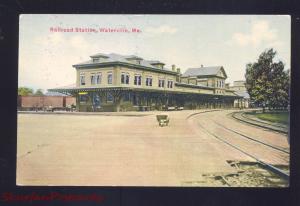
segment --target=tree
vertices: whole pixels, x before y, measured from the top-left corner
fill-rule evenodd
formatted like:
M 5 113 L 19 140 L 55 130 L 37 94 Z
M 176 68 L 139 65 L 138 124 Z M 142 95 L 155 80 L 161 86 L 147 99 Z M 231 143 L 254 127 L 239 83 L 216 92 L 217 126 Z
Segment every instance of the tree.
M 246 87 L 252 101 L 258 105 L 263 107 L 263 112 L 266 106 L 272 109 L 281 108 L 285 108 L 288 106 L 289 98 L 290 76 L 289 70 L 285 71 L 284 69 L 284 65 L 281 61 L 277 62 L 273 62 L 273 60 L 276 55 L 276 51 L 270 49 L 263 52 L 259 57 L 257 62 L 246 64 L 246 72 L 245 76 L 246 80 Z
M 37 89 L 34 95 L 37 96 L 43 96 L 44 94 L 43 95 L 43 90 L 41 89 Z
M 33 89 L 26 87 L 19 87 L 18 90 L 18 95 L 22 96 L 26 96 L 34 94 L 33 93 Z

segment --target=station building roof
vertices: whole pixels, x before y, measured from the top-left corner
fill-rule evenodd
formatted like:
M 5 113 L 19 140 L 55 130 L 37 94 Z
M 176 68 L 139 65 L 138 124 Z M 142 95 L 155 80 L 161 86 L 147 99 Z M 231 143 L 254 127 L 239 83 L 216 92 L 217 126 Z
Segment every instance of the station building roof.
M 202 67 L 194 68 L 188 68 L 182 76 L 184 77 L 197 76 L 216 76 L 221 70 L 224 74 L 226 78 L 227 76 L 223 67 L 224 66 L 212 66 L 206 67 L 200 66 Z
M 241 96 L 246 99 L 250 99 L 250 96 L 248 92 L 246 91 L 241 91 L 243 90 L 239 91 L 235 91 L 234 93 L 239 96 Z
M 172 73 L 177 74 L 177 72 L 175 72 L 169 69 L 164 67 L 163 68 L 159 68 L 155 65 L 165 65 L 164 63 L 157 60 L 146 60 L 142 58 L 135 55 L 122 55 L 114 53 L 107 54 L 99 53 L 97 54 L 89 56 L 92 58 L 90 60 L 86 61 L 74 65 L 72 66 L 76 68 L 79 67 L 83 67 L 88 66 L 99 65 L 103 64 L 103 65 L 111 63 L 111 64 L 116 63 L 121 63 L 136 66 L 144 67 L 159 71 L 169 72 Z M 136 60 L 137 61 L 132 61 L 132 60 Z

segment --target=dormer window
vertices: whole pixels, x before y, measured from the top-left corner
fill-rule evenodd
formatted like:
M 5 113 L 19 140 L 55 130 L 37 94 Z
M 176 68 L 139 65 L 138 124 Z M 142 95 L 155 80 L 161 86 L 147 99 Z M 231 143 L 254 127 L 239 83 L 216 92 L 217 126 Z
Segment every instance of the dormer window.
M 151 61 L 150 64 L 155 67 L 159 69 L 163 69 L 163 68 L 165 64 L 161 62 L 157 61 Z
M 100 58 L 98 57 L 94 57 L 93 60 L 93 62 L 99 62 L 100 60 Z
M 137 56 L 133 55 L 129 56 L 125 59 L 128 61 L 134 64 L 141 64 L 141 62 L 143 59 Z

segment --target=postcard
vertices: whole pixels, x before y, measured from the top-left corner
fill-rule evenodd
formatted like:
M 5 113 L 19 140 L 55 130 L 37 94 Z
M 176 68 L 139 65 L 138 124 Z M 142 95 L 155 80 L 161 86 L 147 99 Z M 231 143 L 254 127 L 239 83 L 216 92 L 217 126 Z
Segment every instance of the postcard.
M 204 187 L 289 187 L 290 145 L 289 137 L 291 30 L 291 18 L 286 15 L 111 15 L 21 14 L 19 22 L 19 49 L 17 143 L 17 186 L 131 186 Z

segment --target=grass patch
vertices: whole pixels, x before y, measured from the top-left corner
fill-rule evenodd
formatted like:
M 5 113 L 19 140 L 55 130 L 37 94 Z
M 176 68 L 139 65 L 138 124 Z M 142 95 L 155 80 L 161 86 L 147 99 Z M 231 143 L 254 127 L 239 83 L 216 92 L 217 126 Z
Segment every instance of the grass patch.
M 279 123 L 287 125 L 289 124 L 289 113 L 287 112 L 265 112 L 267 113 L 263 113 L 255 114 L 256 117 L 263 120 L 272 122 L 277 123 Z

